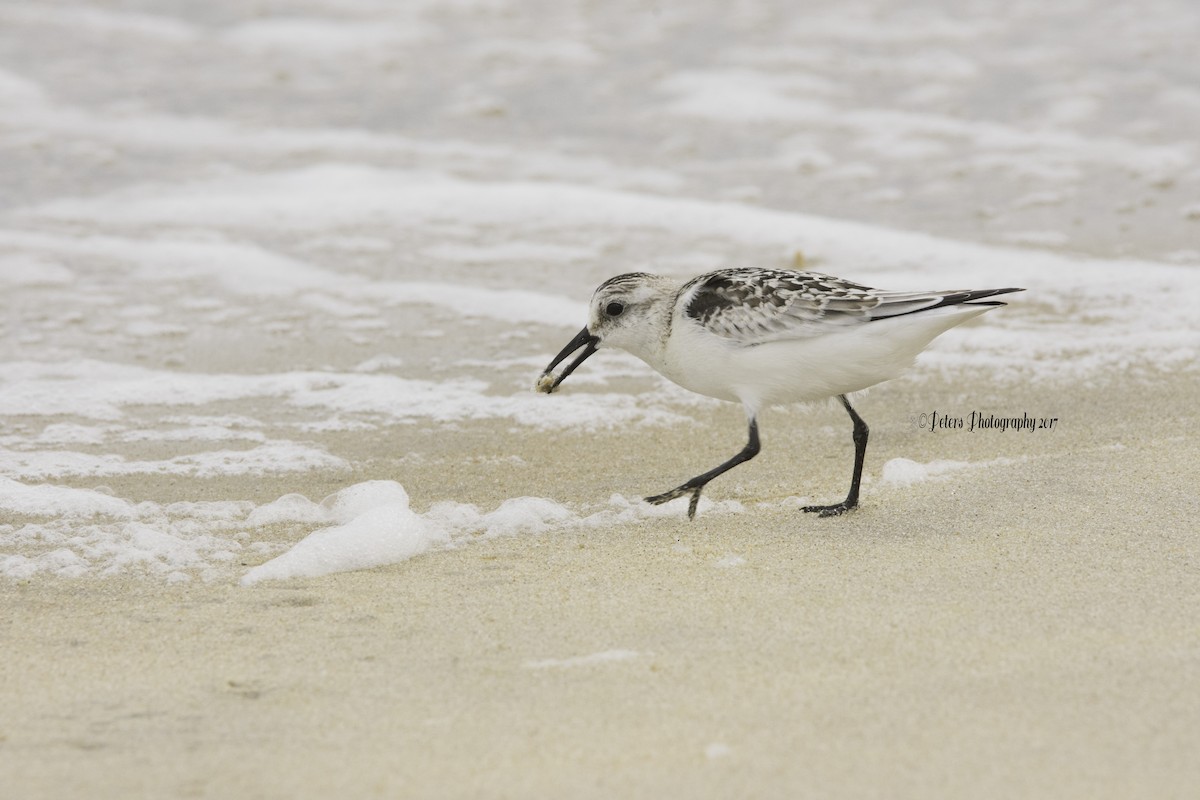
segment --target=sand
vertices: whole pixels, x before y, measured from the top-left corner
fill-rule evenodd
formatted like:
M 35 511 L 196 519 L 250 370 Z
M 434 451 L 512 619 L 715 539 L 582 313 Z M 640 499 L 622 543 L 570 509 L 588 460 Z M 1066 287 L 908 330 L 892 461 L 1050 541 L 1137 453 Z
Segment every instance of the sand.
M 785 797 L 1187 797 L 1200 783 L 1194 740 L 1200 721 L 1200 577 L 1194 553 L 1198 444 L 1195 379 L 1165 376 L 1149 384 L 1014 389 L 994 398 L 1007 410 L 1059 416 L 1053 433 L 913 432 L 901 410 L 992 396 L 983 378 L 965 387 L 909 378 L 878 389 L 859 403 L 873 431 L 867 473 L 892 458 L 1012 459 L 907 486 L 868 485 L 860 511 L 822 521 L 777 504 L 792 492 L 831 500 L 843 491 L 850 458 L 849 432 L 836 409 L 766 417 L 761 459 L 709 487 L 711 496 L 746 503 L 745 514 L 654 521 L 615 529 L 495 539 L 380 569 L 242 588 L 228 583 L 165 585 L 139 578 L 2 583 L 4 660 L 0 661 L 0 768 L 14 797 Z M 712 459 L 737 438 L 738 420 L 730 408 L 714 411 L 712 430 L 521 440 L 527 471 L 496 471 L 496 496 L 510 496 L 530 482 L 557 496 L 657 489 Z

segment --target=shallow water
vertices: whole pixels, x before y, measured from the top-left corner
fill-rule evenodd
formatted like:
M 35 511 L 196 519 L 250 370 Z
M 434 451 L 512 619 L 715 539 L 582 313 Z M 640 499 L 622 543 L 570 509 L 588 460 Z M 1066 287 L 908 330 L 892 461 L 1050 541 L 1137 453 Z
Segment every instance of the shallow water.
M 687 425 L 713 406 L 664 383 L 628 356 L 598 356 L 553 398 L 529 391 L 538 370 L 581 324 L 592 287 L 618 271 L 653 270 L 683 278 L 720 265 L 805 266 L 888 288 L 1028 287 L 1009 307 L 938 341 L 920 368 L 945 377 L 983 368 L 998 385 L 1193 371 L 1200 342 L 1194 298 L 1200 283 L 1200 69 L 1192 53 L 1200 31 L 1200 8 L 1182 0 L 1119 9 L 1108 4 L 995 4 L 964 15 L 945 4 L 845 3 L 696 3 L 652 10 L 641 5 L 474 2 L 383 4 L 363 1 L 286 3 L 258 16 L 240 3 L 0 3 L 0 562 L 0 575 L 22 580 L 143 573 L 155 580 L 232 580 L 335 519 L 301 504 L 267 524 L 263 516 L 297 491 L 313 502 L 347 487 L 420 473 L 428 493 L 412 501 L 421 514 L 442 501 L 496 514 L 500 503 L 482 485 L 489 469 L 521 469 L 521 443 L 532 437 Z M 517 532 L 606 514 L 607 494 L 579 499 L 529 487 L 555 509 Z

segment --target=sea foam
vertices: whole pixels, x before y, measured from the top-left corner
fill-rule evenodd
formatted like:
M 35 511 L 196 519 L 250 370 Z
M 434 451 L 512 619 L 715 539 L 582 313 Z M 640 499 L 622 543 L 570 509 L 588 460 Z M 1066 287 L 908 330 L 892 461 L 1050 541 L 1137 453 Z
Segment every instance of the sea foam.
M 180 582 L 197 577 L 207 581 L 226 579 L 234 564 L 273 554 L 273 558 L 246 571 L 240 581 L 247 586 L 266 580 L 310 577 L 395 564 L 431 550 L 455 548 L 492 538 L 600 528 L 681 515 L 686 497 L 659 507 L 614 494 L 604 505 L 581 512 L 546 497 L 510 497 L 488 512 L 475 505 L 447 500 L 435 502 L 423 514 L 413 510 L 403 485 L 386 479 L 355 483 L 317 502 L 294 492 L 264 504 L 230 500 L 159 503 L 151 501 L 134 502 L 111 495 L 108 490 L 22 482 L 0 476 L 0 577 L 22 580 L 41 574 L 70 578 L 134 573 Z M 713 501 L 702 497 L 700 507 L 704 514 L 741 513 L 745 508 L 737 501 Z M 286 542 L 297 530 L 309 532 L 297 541 Z
M 678 514 L 685 499 L 660 507 L 614 495 L 604 509 L 584 515 L 550 499 L 535 497 L 509 498 L 491 512 L 482 512 L 474 505 L 448 501 L 438 502 L 422 515 L 412 511 L 405 488 L 393 481 L 370 481 L 350 486 L 316 504 L 294 494 L 254 510 L 247 518 L 247 523 L 318 518 L 330 524 L 315 531 L 281 555 L 247 572 L 240 581 L 246 587 L 263 581 L 316 576 L 399 563 L 431 549 L 455 547 L 495 537 L 536 534 L 562 529 L 597 527 Z M 735 501 L 714 502 L 702 497 L 700 506 L 706 513 L 737 513 L 745 509 Z

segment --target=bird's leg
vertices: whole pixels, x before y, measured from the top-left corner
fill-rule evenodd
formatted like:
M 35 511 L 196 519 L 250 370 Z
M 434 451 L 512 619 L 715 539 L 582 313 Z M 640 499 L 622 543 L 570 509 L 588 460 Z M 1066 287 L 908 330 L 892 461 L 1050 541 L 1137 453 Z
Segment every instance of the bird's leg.
M 694 518 L 702 489 L 710 481 L 738 465 L 755 457 L 760 452 L 760 444 L 756 419 L 752 417 L 749 422 L 749 440 L 745 447 L 737 454 L 725 462 L 711 470 L 689 480 L 680 486 L 665 493 L 645 498 L 647 502 L 654 504 L 662 504 L 689 493 L 692 495 L 688 510 L 689 520 Z
M 806 506 L 801 509 L 806 512 L 816 512 L 822 517 L 838 515 L 857 507 L 861 478 L 869 432 L 868 426 L 851 406 L 845 395 L 838 395 L 839 399 L 849 414 L 853 422 L 853 432 L 852 437 L 856 448 L 851 487 L 845 500 L 839 504 L 820 506 Z

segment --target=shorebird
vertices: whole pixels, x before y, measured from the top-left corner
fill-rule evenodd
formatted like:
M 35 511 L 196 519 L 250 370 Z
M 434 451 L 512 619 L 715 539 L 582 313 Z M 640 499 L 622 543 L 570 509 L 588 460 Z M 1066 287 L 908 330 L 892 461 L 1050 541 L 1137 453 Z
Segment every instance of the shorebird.
M 852 419 L 855 456 L 850 489 L 843 502 L 802 507 L 822 517 L 839 515 L 857 507 L 869 429 L 846 396 L 898 376 L 936 336 L 1005 302 L 987 299 L 1023 288 L 937 291 L 883 291 L 816 272 L 752 268 L 732 268 L 713 271 L 681 283 L 677 279 L 638 272 L 618 275 L 599 285 L 590 302 L 588 323 L 546 367 L 536 384 L 537 391 L 550 393 L 600 347 L 616 347 L 633 354 L 672 382 L 699 394 L 742 404 L 748 420 L 749 436 L 746 446 L 730 459 L 669 491 L 644 499 L 656 505 L 690 494 L 688 518 L 694 518 L 702 489 L 713 479 L 756 456 L 760 450 L 757 416 L 764 407 L 837 398 Z M 553 369 L 582 347 L 583 352 L 554 377 Z

